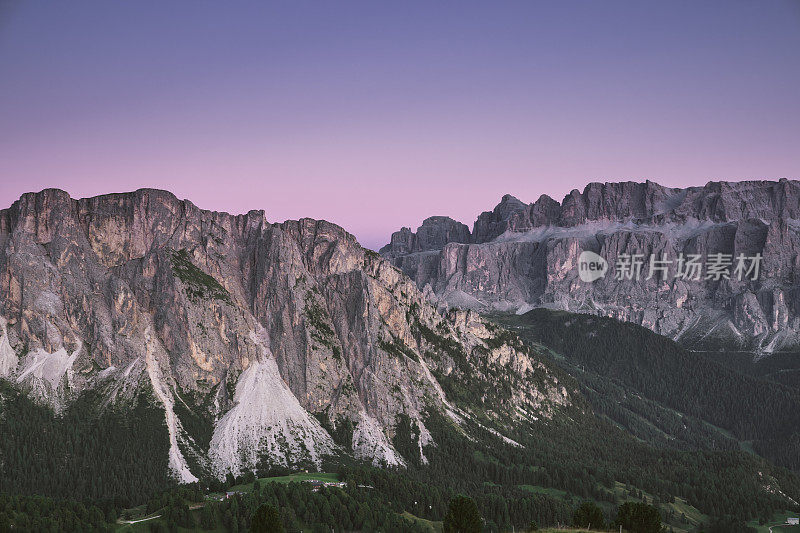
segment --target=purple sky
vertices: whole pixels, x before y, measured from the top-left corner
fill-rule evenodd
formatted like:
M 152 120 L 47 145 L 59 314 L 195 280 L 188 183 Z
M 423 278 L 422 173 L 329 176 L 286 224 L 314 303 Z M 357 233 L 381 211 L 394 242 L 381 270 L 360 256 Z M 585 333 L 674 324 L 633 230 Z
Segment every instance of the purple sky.
M 800 178 L 800 0 L 751 1 L 423 2 L 29 2 L 0 0 L 0 207 L 8 206 L 24 192 L 59 186 L 77 197 L 149 187 L 166 188 L 204 208 L 237 212 L 264 208 L 270 221 L 307 216 L 339 222 L 369 247 L 379 248 L 400 225 L 415 227 L 427 216 L 442 213 L 471 224 L 479 212 L 492 208 L 506 192 L 530 202 L 544 192 L 558 199 L 591 181 L 652 180 L 672 186 L 700 185 L 712 179 Z

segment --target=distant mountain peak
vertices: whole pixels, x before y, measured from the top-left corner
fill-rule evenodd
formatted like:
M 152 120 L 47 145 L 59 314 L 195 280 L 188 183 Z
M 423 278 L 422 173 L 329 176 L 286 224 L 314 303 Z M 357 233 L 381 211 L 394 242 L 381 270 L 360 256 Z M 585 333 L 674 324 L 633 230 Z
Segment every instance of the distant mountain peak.
M 421 250 L 395 246 L 397 233 L 381 252 L 424 287 L 429 285 L 437 295 L 455 305 L 468 304 L 472 307 L 523 310 L 540 305 L 612 316 L 643 324 L 660 333 L 687 341 L 695 335 L 764 353 L 800 345 L 800 304 L 795 303 L 794 281 L 800 274 L 793 258 L 800 254 L 800 182 L 783 179 L 776 181 L 710 182 L 700 187 L 668 188 L 650 180 L 587 184 L 582 192 L 573 189 L 560 203 L 545 195 L 529 205 L 506 193 L 494 209 L 479 214 L 470 233 L 425 249 L 426 255 L 414 255 Z M 643 279 L 637 283 L 615 283 L 614 268 L 618 256 L 639 255 L 645 259 L 642 278 L 647 278 L 650 255 L 665 255 L 675 262 L 679 256 L 698 253 L 706 255 L 720 253 L 730 256 L 761 254 L 767 273 L 758 281 L 732 280 Z M 578 255 L 585 249 L 601 255 L 612 268 L 603 280 L 588 285 L 577 279 Z M 412 242 L 417 236 L 408 229 L 402 236 Z

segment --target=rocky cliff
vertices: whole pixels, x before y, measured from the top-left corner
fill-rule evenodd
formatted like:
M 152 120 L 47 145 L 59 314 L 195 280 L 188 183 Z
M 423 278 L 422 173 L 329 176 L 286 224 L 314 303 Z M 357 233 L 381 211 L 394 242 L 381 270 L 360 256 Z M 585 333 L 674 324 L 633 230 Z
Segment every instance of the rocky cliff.
M 122 405 L 143 390 L 162 408 L 170 440 L 169 465 L 180 481 L 191 481 L 204 474 L 238 473 L 262 464 L 318 463 L 326 456 L 347 453 L 375 464 L 402 465 L 410 458 L 399 455 L 392 442 L 398 416 L 414 424 L 422 462 L 426 447 L 435 445 L 424 423 L 431 411 L 446 415 L 455 425 L 467 418 L 496 421 L 498 430 L 520 417 L 547 417 L 570 402 L 570 393 L 534 353 L 467 310 L 441 314 L 409 278 L 377 254 L 362 248 L 351 235 L 332 223 L 307 219 L 270 224 L 260 210 L 241 215 L 204 211 L 166 191 L 147 190 L 74 200 L 66 192 L 54 189 L 26 194 L 0 214 L 0 378 L 58 411 L 90 390 L 109 404 Z M 452 223 L 442 236 L 424 233 L 407 249 L 416 250 L 465 239 L 469 232 Z M 462 381 L 477 392 L 466 400 L 452 397 Z M 514 387 L 488 387 L 499 378 Z
M 797 279 L 800 274 L 800 181 L 711 182 L 702 187 L 668 188 L 652 182 L 591 183 L 581 192 L 574 190 L 560 203 L 545 195 L 528 205 L 507 194 L 493 211 L 480 214 L 470 234 L 436 248 L 409 249 L 396 246 L 397 232 L 380 252 L 423 287 L 429 286 L 443 305 L 480 309 L 526 310 L 539 306 L 599 314 L 641 324 L 695 348 L 725 347 L 752 350 L 760 354 L 796 349 L 800 338 L 800 296 Z M 606 274 L 593 282 L 581 281 L 578 258 L 587 250 L 600 256 L 608 266 Z M 701 267 L 700 276 L 678 274 L 692 255 Z M 726 264 L 724 275 L 714 275 L 711 263 Z M 409 229 L 403 233 L 405 241 L 414 242 L 414 234 Z M 454 223 L 450 221 L 438 232 L 441 238 Z M 430 222 L 424 232 L 437 233 Z M 749 268 L 758 261 L 759 275 Z

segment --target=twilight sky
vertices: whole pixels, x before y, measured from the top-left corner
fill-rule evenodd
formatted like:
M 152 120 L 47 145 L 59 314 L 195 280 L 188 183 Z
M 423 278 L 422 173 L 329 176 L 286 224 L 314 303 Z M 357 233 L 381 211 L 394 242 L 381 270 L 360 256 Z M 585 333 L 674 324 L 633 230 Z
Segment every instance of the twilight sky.
M 559 200 L 573 188 L 582 189 L 587 182 L 650 179 L 672 186 L 701 185 L 712 179 L 800 178 L 800 0 L 485 2 L 225 2 L 213 1 L 59 2 L 0 0 L 0 207 L 7 207 L 24 192 L 59 186 L 77 197 L 149 187 L 166 188 L 204 208 L 234 212 L 264 209 L 270 222 L 307 216 L 338 222 L 375 250 L 400 226 L 417 227 L 425 216 L 442 213 L 471 225 L 479 212 L 492 208 L 505 192 L 531 202 L 544 192 Z

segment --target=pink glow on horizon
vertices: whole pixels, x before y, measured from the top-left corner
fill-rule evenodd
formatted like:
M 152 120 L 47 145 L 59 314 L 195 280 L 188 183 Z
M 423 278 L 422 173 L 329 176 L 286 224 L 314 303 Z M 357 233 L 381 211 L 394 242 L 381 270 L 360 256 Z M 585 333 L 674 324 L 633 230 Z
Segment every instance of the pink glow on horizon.
M 641 8 L 637 2 L 582 3 L 583 11 L 527 3 L 496 9 L 464 6 L 456 13 L 444 7 L 414 18 L 412 10 L 369 4 L 319 8 L 319 14 L 277 5 L 218 11 L 213 4 L 187 3 L 165 10 L 96 3 L 57 7 L 23 3 L 0 26 L 0 208 L 8 206 L 23 193 L 58 186 L 77 198 L 149 187 L 169 190 L 203 208 L 238 213 L 262 208 L 271 222 L 308 217 L 333 221 L 356 235 L 364 245 L 377 250 L 401 225 L 415 228 L 429 215 L 447 215 L 470 226 L 481 211 L 492 209 L 506 192 L 530 203 L 544 193 L 560 201 L 569 191 L 593 181 L 651 180 L 673 187 L 697 186 L 713 180 L 800 178 L 800 99 L 795 98 L 800 81 L 800 12 L 784 5 L 729 2 Z

